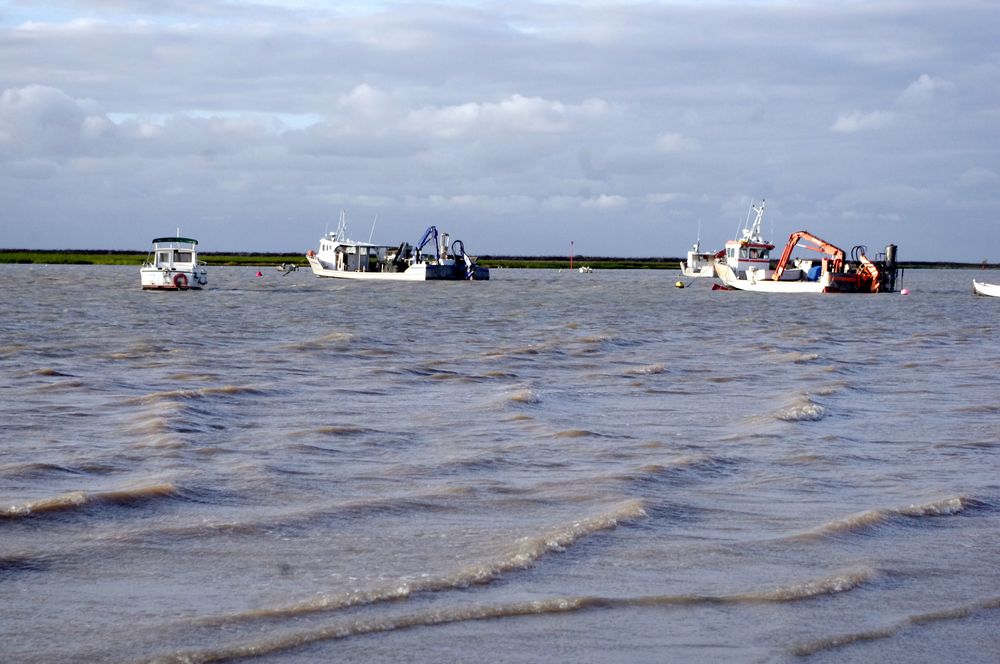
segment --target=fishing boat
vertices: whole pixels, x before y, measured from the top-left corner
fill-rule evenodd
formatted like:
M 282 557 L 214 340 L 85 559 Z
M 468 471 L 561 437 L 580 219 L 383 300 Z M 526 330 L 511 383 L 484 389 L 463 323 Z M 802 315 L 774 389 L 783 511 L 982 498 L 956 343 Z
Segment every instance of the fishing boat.
M 1000 297 L 1000 284 L 992 284 L 973 280 L 973 289 L 975 294 L 979 295 L 996 297 Z
M 792 233 L 777 264 L 772 268 L 770 252 L 776 247 L 762 238 L 761 230 L 764 206 L 763 200 L 760 206 L 751 205 L 751 211 L 756 213 L 751 223 L 749 213 L 739 238 L 727 242 L 723 257 L 715 261 L 715 275 L 722 284 L 715 284 L 716 289 L 785 293 L 868 292 L 894 292 L 897 273 L 895 245 L 888 245 L 885 253 L 872 261 L 866 256 L 867 248 L 860 244 L 852 248 L 852 261 L 847 261 L 843 250 L 805 230 Z M 793 250 L 799 247 L 815 251 L 823 255 L 819 261 L 791 257 Z
M 178 236 L 157 238 L 152 241 L 152 246 L 145 262 L 140 269 L 141 285 L 143 289 L 158 290 L 183 290 L 200 289 L 207 285 L 207 272 L 203 262 L 198 260 L 197 250 L 198 240 Z
M 700 249 L 700 240 L 698 240 L 687 253 L 686 260 L 680 261 L 680 271 L 684 277 L 693 278 L 711 278 L 715 276 L 715 262 L 719 252 L 702 252 Z
M 461 239 L 451 242 L 448 233 L 439 233 L 435 226 L 428 227 L 419 241 L 414 246 L 404 241 L 399 245 L 381 245 L 351 240 L 348 235 L 345 216 L 342 212 L 337 229 L 321 239 L 318 251 L 309 250 L 306 257 L 314 274 L 319 277 L 365 280 L 408 281 L 446 280 L 489 280 L 489 269 L 476 265 L 475 259 L 467 254 Z
M 888 245 L 885 252 L 872 260 L 866 256 L 867 249 L 862 245 L 853 246 L 850 261 L 846 260 L 845 251 L 803 229 L 791 234 L 782 254 L 773 270 L 751 265 L 743 270 L 735 269 L 727 263 L 719 261 L 716 266 L 717 277 L 722 283 L 722 289 L 780 293 L 827 293 L 840 292 L 863 293 L 894 292 L 897 274 L 895 245 Z M 792 263 L 795 267 L 789 268 L 792 250 L 799 247 L 819 252 L 822 256 L 818 264 L 811 260 L 798 259 Z
M 593 272 L 593 268 L 589 266 L 582 266 L 577 269 L 581 273 L 588 274 Z

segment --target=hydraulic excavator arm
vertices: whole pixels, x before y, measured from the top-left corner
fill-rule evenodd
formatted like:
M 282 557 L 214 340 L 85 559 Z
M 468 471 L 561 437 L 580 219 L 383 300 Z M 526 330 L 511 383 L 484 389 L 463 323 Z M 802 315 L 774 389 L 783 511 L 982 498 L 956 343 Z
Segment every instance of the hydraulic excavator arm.
M 772 276 L 772 280 L 779 280 L 785 270 L 794 248 L 798 246 L 824 254 L 833 261 L 832 271 L 839 272 L 843 269 L 845 254 L 843 250 L 813 235 L 807 231 L 803 230 L 791 234 Z M 807 243 L 800 244 L 800 240 Z
M 881 275 L 877 266 L 864 255 L 864 253 L 858 253 L 858 259 L 860 264 L 858 268 L 859 276 L 864 276 L 866 280 L 870 282 L 870 290 L 874 293 L 879 292 L 881 284 Z
M 422 252 L 425 246 L 428 242 L 433 241 L 434 247 L 435 258 L 440 260 L 440 256 L 438 244 L 438 232 L 435 225 L 427 228 L 420 240 L 416 245 L 415 250 L 418 255 Z

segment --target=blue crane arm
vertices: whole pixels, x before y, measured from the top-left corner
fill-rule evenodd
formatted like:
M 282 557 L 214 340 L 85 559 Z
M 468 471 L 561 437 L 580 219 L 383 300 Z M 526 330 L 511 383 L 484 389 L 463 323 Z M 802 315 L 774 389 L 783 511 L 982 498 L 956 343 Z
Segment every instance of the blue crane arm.
M 435 258 L 440 259 L 438 240 L 438 232 L 435 226 L 432 225 L 427 228 L 421 239 L 416 246 L 416 252 L 422 252 L 424 246 L 433 238 Z

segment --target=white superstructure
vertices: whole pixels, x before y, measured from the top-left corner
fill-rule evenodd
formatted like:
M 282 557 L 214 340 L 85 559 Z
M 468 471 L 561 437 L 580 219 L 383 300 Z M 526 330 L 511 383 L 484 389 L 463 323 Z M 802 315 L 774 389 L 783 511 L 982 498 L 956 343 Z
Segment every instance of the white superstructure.
M 180 237 L 165 237 L 154 239 L 147 259 L 140 270 L 142 289 L 171 290 L 179 290 L 200 289 L 207 285 L 207 272 L 202 261 L 198 260 L 197 247 L 198 243 L 195 239 Z

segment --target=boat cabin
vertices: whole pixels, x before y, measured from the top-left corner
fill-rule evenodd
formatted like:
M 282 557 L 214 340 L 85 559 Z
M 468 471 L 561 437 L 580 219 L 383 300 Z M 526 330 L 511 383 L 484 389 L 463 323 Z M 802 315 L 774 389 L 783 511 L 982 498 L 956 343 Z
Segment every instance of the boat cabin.
M 774 249 L 774 245 L 761 241 L 751 241 L 747 239 L 731 240 L 726 242 L 726 262 L 735 272 L 744 271 L 751 267 L 764 270 L 768 269 L 770 264 L 770 251 Z
M 160 269 L 179 270 L 191 270 L 197 263 L 197 240 L 189 238 L 171 237 L 167 238 L 158 238 L 153 240 L 152 248 L 147 258 L 146 265 Z
M 392 264 L 397 248 L 352 241 L 344 242 L 337 238 L 337 233 L 331 233 L 328 237 L 320 239 L 320 255 L 327 261 L 333 262 L 332 268 L 338 271 L 363 272 L 377 272 L 388 271 L 386 266 Z

